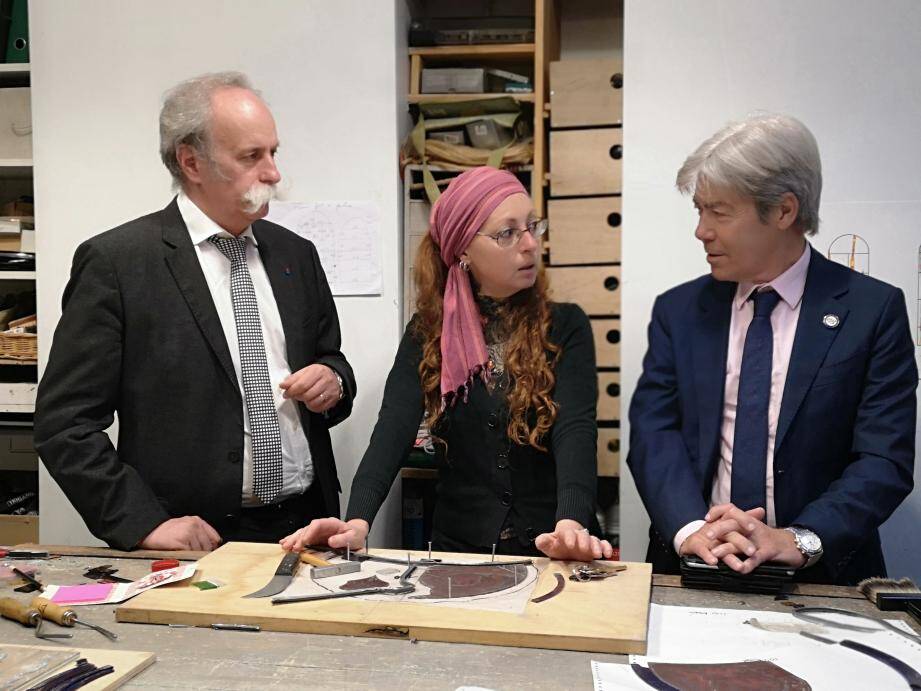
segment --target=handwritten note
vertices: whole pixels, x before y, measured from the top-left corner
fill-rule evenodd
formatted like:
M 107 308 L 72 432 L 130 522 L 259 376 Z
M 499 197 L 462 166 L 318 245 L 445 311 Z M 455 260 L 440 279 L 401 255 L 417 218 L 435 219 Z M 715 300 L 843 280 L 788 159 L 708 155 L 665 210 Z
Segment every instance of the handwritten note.
M 377 295 L 382 292 L 380 214 L 376 205 L 368 201 L 326 201 L 322 202 L 272 202 L 267 219 L 284 227 L 313 242 L 317 249 L 333 294 L 338 296 Z

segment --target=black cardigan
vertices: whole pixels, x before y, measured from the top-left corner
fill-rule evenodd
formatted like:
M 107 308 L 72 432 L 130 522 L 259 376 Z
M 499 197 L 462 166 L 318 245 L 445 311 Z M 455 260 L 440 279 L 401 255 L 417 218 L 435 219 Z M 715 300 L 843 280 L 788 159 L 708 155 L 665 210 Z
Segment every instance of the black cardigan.
M 508 517 L 519 535 L 531 540 L 542 532 L 552 532 L 558 519 L 572 519 L 587 527 L 594 524 L 597 469 L 597 382 L 593 336 L 587 315 L 575 304 L 553 303 L 550 340 L 563 348 L 555 370 L 554 401 L 560 405 L 557 418 L 543 444 L 549 452 L 512 443 L 507 434 L 507 408 L 504 390 L 490 394 L 482 381 L 476 378 L 467 402 L 460 401 L 447 411 L 439 425 L 438 435 L 448 443 L 439 475 L 432 542 L 464 546 L 466 551 L 490 551 Z M 404 333 L 386 384 L 378 421 L 352 484 L 346 519 L 361 518 L 371 523 L 410 450 L 425 409 L 418 371 L 423 351 L 414 336 L 412 321 Z

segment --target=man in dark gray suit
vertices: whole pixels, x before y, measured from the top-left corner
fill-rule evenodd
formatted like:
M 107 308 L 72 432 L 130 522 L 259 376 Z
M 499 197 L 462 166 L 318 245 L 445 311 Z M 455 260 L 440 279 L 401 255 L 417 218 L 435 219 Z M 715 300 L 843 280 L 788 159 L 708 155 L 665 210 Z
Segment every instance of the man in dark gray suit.
M 339 515 L 338 481 L 328 429 L 349 416 L 356 390 L 352 369 L 340 349 L 340 332 L 335 304 L 313 243 L 263 219 L 280 178 L 274 159 L 278 144 L 273 115 L 242 74 L 229 72 L 205 75 L 182 83 L 167 93 L 160 117 L 161 155 L 178 189 L 178 196 L 164 209 L 87 240 L 77 249 L 48 364 L 39 388 L 35 419 L 35 445 L 46 466 L 97 537 L 118 548 L 209 550 L 228 540 L 275 541 L 318 516 Z M 117 450 L 105 434 L 117 411 L 119 424 Z

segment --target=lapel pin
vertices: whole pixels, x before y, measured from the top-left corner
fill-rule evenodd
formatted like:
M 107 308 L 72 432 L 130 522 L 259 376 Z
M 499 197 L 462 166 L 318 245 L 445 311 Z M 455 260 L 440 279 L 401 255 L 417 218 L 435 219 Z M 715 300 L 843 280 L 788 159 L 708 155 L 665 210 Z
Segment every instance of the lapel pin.
M 291 269 L 289 266 L 285 266 L 283 271 L 285 276 L 290 276 L 292 273 Z
M 833 314 L 827 314 L 823 316 L 822 322 L 824 326 L 830 329 L 834 329 L 838 327 L 840 323 L 840 319 L 837 315 Z

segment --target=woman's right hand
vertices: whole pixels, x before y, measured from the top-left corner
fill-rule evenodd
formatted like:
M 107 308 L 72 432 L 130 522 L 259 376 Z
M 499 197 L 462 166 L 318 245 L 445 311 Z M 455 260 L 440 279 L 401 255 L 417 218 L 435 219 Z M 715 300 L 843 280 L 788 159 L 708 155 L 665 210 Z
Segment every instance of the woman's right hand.
M 320 519 L 314 519 L 306 526 L 279 541 L 283 550 L 300 552 L 307 546 L 325 544 L 332 548 L 339 549 L 343 548 L 347 545 L 354 550 L 364 547 L 370 526 L 364 519 L 353 519 L 347 522 L 334 517 Z

